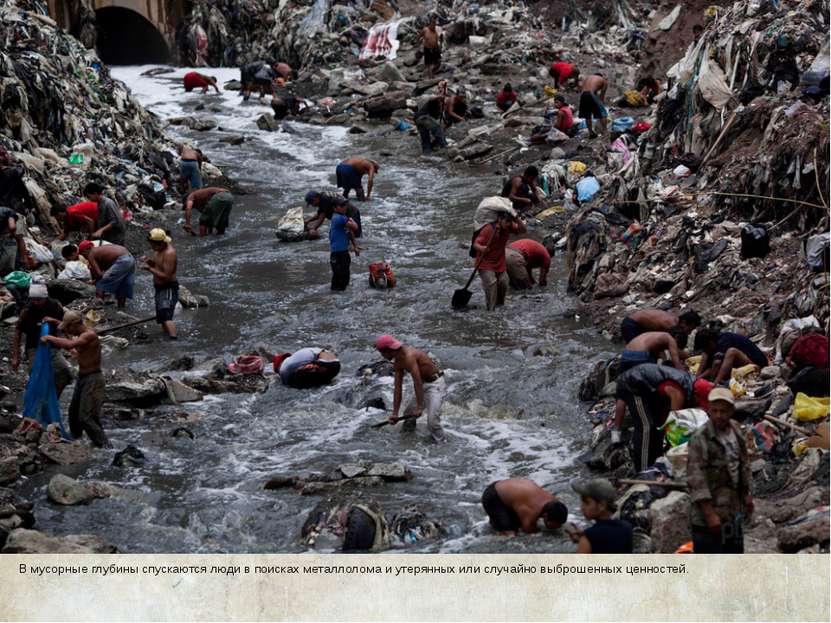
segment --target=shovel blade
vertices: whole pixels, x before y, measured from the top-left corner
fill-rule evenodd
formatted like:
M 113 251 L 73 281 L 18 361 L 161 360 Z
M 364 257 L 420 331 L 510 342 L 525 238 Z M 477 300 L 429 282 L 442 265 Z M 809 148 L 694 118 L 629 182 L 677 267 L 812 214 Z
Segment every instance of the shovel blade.
M 452 299 L 451 304 L 454 309 L 462 309 L 466 307 L 472 297 L 472 293 L 466 289 L 457 289 L 454 293 Z

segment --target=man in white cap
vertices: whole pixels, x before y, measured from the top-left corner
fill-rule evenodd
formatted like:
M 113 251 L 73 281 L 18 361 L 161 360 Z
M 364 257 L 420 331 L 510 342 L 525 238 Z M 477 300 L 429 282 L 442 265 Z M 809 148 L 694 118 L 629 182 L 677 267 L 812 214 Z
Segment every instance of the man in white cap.
M 41 334 L 42 323 L 47 322 L 56 326 L 64 318 L 64 310 L 58 301 L 48 297 L 47 285 L 32 283 L 29 288 L 29 302 L 20 314 L 14 333 L 11 356 L 11 366 L 14 371 L 18 371 L 21 361 L 20 356 L 21 338 L 25 337 L 25 350 L 28 363 L 27 372 L 31 371 Z M 52 361 L 56 393 L 60 397 L 65 387 L 71 383 L 73 377 L 68 363 L 58 349 L 52 349 Z
M 687 478 L 692 505 L 691 521 L 694 553 L 744 553 L 743 522 L 753 511 L 754 506 L 751 491 L 751 472 L 747 446 L 740 427 L 732 418 L 735 411 L 735 402 L 732 392 L 726 388 L 717 387 L 708 394 L 708 409 L 709 421 L 693 433 L 688 444 Z
M 177 279 L 177 254 L 175 248 L 171 245 L 172 240 L 162 228 L 153 228 L 148 235 L 148 242 L 154 253 L 153 258 L 142 258 L 143 262 L 141 268 L 150 272 L 153 276 L 155 294 L 156 322 L 161 325 L 168 338 L 173 340 L 177 339 L 176 327 L 172 320 L 177 302 L 179 285 Z
M 71 435 L 78 440 L 84 432 L 96 447 L 109 447 L 109 441 L 101 425 L 100 419 L 105 393 L 105 381 L 101 368 L 101 346 L 98 334 L 83 323 L 83 318 L 79 312 L 72 310 L 65 313 L 59 329 L 68 337 L 60 338 L 49 335 L 41 337 L 42 341 L 62 349 L 76 352 L 79 369 L 79 373 L 69 410 L 69 423 Z
M 405 419 L 404 430 L 415 430 L 416 419 L 422 416 L 426 410 L 428 430 L 435 441 L 444 441 L 444 434 L 440 420 L 440 413 L 446 389 L 443 373 L 432 359 L 423 351 L 404 345 L 388 333 L 377 338 L 375 345 L 383 357 L 394 363 L 394 387 L 393 408 L 389 420 L 392 425 L 401 419 Z M 403 377 L 405 372 L 409 373 L 413 380 L 414 396 L 405 408 L 404 417 L 399 419 L 399 411 L 401 406 Z

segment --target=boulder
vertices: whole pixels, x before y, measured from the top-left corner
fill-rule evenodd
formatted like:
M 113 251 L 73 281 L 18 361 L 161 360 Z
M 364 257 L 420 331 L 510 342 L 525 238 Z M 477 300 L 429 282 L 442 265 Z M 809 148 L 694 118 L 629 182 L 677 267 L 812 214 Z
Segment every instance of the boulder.
M 105 392 L 106 400 L 110 402 L 125 402 L 140 407 L 160 404 L 167 396 L 167 387 L 163 379 L 156 376 L 142 380 L 130 380 L 107 384 Z
M 384 479 L 379 477 L 362 477 L 349 478 L 328 482 L 320 482 L 316 481 L 303 483 L 299 492 L 303 495 L 327 494 L 346 489 L 380 486 L 384 484 Z
M 54 502 L 63 505 L 69 505 L 86 504 L 97 498 L 109 497 L 116 492 L 115 488 L 103 483 L 93 481 L 81 483 L 63 474 L 56 474 L 50 481 L 47 487 L 48 497 Z
M 394 63 L 386 62 L 383 66 L 378 74 L 379 79 L 388 83 L 401 82 L 407 82 L 404 76 Z
M 14 456 L 6 456 L 0 459 L 0 485 L 4 485 L 9 484 L 15 481 L 19 478 L 20 474 L 17 458 Z
M 87 461 L 91 457 L 92 449 L 90 446 L 79 443 L 70 443 L 62 442 L 56 443 L 42 442 L 37 449 L 50 461 L 59 465 L 69 465 L 82 463 Z
M 349 87 L 353 92 L 369 97 L 373 97 L 384 94 L 388 90 L 390 85 L 386 82 L 379 81 L 367 85 L 357 84 L 350 84 Z
M 758 502 L 763 508 L 759 509 L 773 521 L 778 524 L 784 523 L 802 515 L 808 511 L 824 504 L 828 499 L 828 491 L 818 486 L 814 486 L 806 490 L 786 499 L 771 501 L 764 500 Z
M 201 401 L 203 397 L 202 393 L 174 379 L 164 378 L 163 379 L 169 401 L 174 404 L 178 404 L 186 402 L 192 402 Z
M 99 537 L 91 535 L 68 535 L 60 537 L 49 536 L 38 531 L 22 528 L 18 528 L 10 532 L 2 552 L 15 554 L 73 554 L 96 553 L 117 553 L 117 547 L 109 545 Z
M 256 120 L 257 127 L 261 130 L 266 131 L 279 131 L 281 128 L 281 124 L 272 113 L 265 113 Z
M 224 90 L 228 90 L 239 91 L 241 90 L 242 86 L 240 81 L 235 79 L 231 79 L 233 80 L 226 81 L 223 86 Z
M 195 295 L 189 291 L 186 287 L 180 285 L 179 290 L 179 301 L 184 308 L 189 309 L 204 307 L 208 307 L 210 302 L 208 297 L 204 295 Z
M 394 91 L 369 98 L 363 102 L 364 107 L 367 113 L 370 118 L 388 118 L 395 110 L 407 107 L 407 102 L 408 94 L 404 91 Z
M 780 550 L 787 553 L 796 552 L 816 544 L 828 546 L 829 538 L 829 531 L 831 527 L 829 520 L 829 506 L 823 506 L 812 510 L 782 527 L 777 534 L 777 543 Z
M 64 306 L 68 305 L 76 300 L 84 298 L 91 298 L 95 296 L 95 287 L 78 280 L 72 279 L 59 280 L 55 279 L 48 282 L 47 286 L 49 296 L 57 300 Z
M 412 474 L 405 464 L 399 463 L 372 463 L 365 474 L 371 477 L 376 476 L 388 481 L 402 481 L 412 479 Z
M 655 553 L 672 553 L 682 544 L 691 540 L 690 518 L 691 506 L 690 495 L 679 491 L 672 491 L 665 497 L 654 501 L 649 508 L 651 528 L 650 534 Z
M 192 129 L 198 131 L 209 131 L 214 129 L 218 127 L 218 123 L 215 119 L 208 117 L 201 117 L 199 118 L 193 119 L 189 126 Z

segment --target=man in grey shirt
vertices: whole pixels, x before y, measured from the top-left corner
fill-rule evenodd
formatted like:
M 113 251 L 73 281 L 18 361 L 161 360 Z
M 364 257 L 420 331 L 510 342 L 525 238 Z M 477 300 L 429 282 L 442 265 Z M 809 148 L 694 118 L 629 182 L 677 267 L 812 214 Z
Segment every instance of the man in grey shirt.
M 97 230 L 92 234 L 92 238 L 99 238 L 111 243 L 124 246 L 125 242 L 125 225 L 121 211 L 115 201 L 103 195 L 103 187 L 95 182 L 89 182 L 84 189 L 84 195 L 87 200 L 98 203 L 98 215 Z

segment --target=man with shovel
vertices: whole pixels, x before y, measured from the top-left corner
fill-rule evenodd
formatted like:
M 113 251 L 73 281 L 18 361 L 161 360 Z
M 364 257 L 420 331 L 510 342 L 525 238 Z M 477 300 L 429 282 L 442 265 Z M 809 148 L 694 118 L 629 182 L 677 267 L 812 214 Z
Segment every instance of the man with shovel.
M 479 273 L 486 299 L 487 310 L 492 311 L 498 306 L 504 305 L 509 283 L 509 279 L 506 271 L 506 248 L 511 234 L 521 234 L 527 231 L 525 224 L 513 211 L 499 211 L 496 215 L 496 221 L 482 227 L 472 245 L 477 254 L 477 262 Z
M 428 429 L 433 439 L 438 442 L 443 441 L 445 437 L 440 420 L 440 412 L 446 389 L 443 373 L 432 359 L 423 351 L 404 345 L 388 333 L 377 338 L 375 345 L 383 357 L 394 363 L 394 386 L 393 409 L 389 419 L 390 425 L 404 419 L 404 430 L 413 431 L 416 426 L 416 420 L 426 411 Z M 404 418 L 398 416 L 401 404 L 403 378 L 406 371 L 413 379 L 414 396 L 405 409 Z

